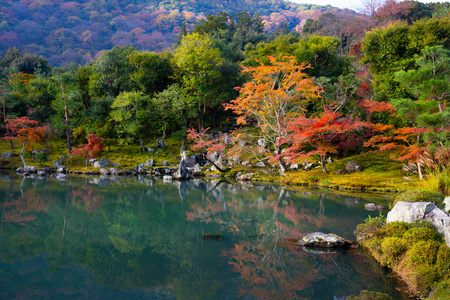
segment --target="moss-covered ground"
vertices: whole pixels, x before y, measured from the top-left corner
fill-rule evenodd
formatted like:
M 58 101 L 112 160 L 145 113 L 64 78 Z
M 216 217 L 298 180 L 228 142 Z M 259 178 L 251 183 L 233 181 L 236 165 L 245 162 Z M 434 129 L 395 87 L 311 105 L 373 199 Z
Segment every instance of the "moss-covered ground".
M 264 182 L 279 182 L 283 184 L 295 186 L 297 185 L 338 189 L 345 189 L 363 191 L 372 191 L 395 192 L 418 188 L 418 175 L 405 175 L 402 171 L 402 163 L 390 159 L 388 154 L 371 153 L 363 155 L 358 155 L 336 160 L 326 165 L 328 172 L 324 174 L 319 166 L 309 171 L 301 170 L 288 171 L 284 176 L 279 175 L 277 168 L 266 168 L 248 167 L 240 165 L 231 167 L 223 176 L 234 178 L 238 172 L 246 173 L 250 172 L 255 173 L 253 180 Z M 161 166 L 164 160 L 168 161 L 171 166 L 178 166 L 180 159 L 180 142 L 170 138 L 165 140 L 168 149 L 156 149 L 156 143 L 145 144 L 155 150 L 151 152 L 141 152 L 139 145 L 113 146 L 104 150 L 97 159 L 106 158 L 124 168 L 133 169 L 133 167 L 149 159 L 154 159 L 157 166 Z M 25 151 L 25 157 L 27 164 L 42 167 L 51 167 L 53 161 L 58 159 L 63 155 L 67 156 L 68 152 L 65 140 L 59 140 L 53 142 L 49 161 L 42 162 L 34 161 L 31 152 Z M 19 157 L 20 145 L 16 145 L 14 158 L 0 160 L 0 167 L 13 169 L 23 165 Z M 95 170 L 90 166 L 86 168 L 85 159 L 71 159 L 64 164 L 72 170 L 81 171 Z M 351 159 L 362 166 L 362 172 L 347 174 L 334 174 L 338 170 L 343 169 Z M 0 140 L 0 153 L 11 150 L 9 142 Z M 255 162 L 251 161 L 254 167 Z

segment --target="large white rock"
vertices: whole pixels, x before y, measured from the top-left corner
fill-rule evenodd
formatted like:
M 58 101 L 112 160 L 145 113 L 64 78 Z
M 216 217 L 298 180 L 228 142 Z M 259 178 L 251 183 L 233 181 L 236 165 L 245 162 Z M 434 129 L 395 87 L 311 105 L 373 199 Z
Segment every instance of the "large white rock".
M 387 223 L 398 221 L 404 221 L 402 222 L 412 223 L 417 220 L 421 220 L 430 222 L 435 230 L 441 234 L 445 236 L 446 243 L 449 248 L 450 246 L 450 218 L 445 212 L 440 209 L 434 204 L 430 202 L 416 202 L 412 203 L 399 201 L 394 207 L 387 215 Z
M 411 223 L 417 220 L 425 220 L 425 215 L 429 213 L 433 210 L 437 208 L 436 205 L 430 202 L 414 202 L 414 203 L 399 201 L 394 207 L 387 215 L 387 223 L 397 221 L 401 221 Z

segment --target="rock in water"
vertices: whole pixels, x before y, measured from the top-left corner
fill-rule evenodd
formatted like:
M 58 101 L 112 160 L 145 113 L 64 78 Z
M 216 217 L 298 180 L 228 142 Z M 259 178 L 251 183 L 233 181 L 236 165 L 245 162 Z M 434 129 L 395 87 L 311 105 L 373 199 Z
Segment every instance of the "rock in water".
M 302 246 L 309 247 L 333 248 L 338 248 L 349 247 L 351 244 L 351 242 L 337 235 L 332 233 L 328 234 L 325 234 L 321 232 L 315 232 L 307 235 L 297 242 L 295 244 Z

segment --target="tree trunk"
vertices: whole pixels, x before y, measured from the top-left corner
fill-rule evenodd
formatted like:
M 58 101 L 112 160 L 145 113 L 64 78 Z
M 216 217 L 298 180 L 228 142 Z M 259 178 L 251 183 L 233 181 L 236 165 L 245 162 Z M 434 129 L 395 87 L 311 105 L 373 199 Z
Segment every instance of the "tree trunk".
M 140 144 L 141 148 L 141 152 L 146 152 L 146 147 L 145 149 L 141 134 L 139 132 L 138 136 L 139 135 Z
M 321 156 L 320 159 L 320 164 L 322 168 L 323 173 L 327 173 L 327 171 L 325 163 L 325 156 Z
M 204 159 L 210 163 L 220 171 L 218 172 L 224 173 L 230 170 L 230 168 L 223 169 L 221 168 L 212 161 L 211 160 L 207 158 L 208 157 L 204 155 Z
M 418 173 L 420 181 L 421 180 L 423 180 L 423 175 L 421 165 L 421 163 L 417 163 L 418 169 Z
M 26 139 L 23 143 L 22 149 L 20 153 L 20 156 L 23 163 L 24 167 L 27 167 L 27 165 L 23 156 L 23 153 L 26 142 Z
M 66 126 L 67 126 L 66 130 L 67 138 L 68 147 L 69 155 L 72 151 L 70 135 L 70 130 L 68 126 L 69 126 L 68 113 L 67 105 L 65 102 L 65 114 Z
M 287 169 L 285 161 L 284 161 L 282 156 L 279 156 L 279 154 L 281 154 L 281 147 L 279 145 L 275 145 L 275 154 L 278 155 L 278 156 L 277 160 L 280 166 L 280 174 L 284 174 L 285 173 Z
M 180 153 L 184 153 L 187 149 L 187 131 L 184 136 L 183 137 Z M 185 125 L 186 131 L 188 128 L 190 123 L 188 119 L 187 121 L 185 116 Z

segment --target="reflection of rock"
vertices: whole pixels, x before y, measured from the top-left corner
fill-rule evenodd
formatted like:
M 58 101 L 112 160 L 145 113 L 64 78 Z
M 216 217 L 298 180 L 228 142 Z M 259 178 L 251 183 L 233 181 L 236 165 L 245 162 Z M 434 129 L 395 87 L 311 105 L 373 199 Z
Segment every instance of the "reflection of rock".
M 337 248 L 348 247 L 351 245 L 351 242 L 337 235 L 332 233 L 326 234 L 319 232 L 315 232 L 307 235 L 297 242 L 295 244 L 302 246 L 309 247 L 333 248 Z
M 58 174 L 55 178 L 60 181 L 65 181 L 67 177 L 65 174 Z
M 303 250 L 308 253 L 319 255 L 326 254 L 335 253 L 339 253 L 347 250 L 347 247 L 330 248 L 312 247 L 303 246 Z

